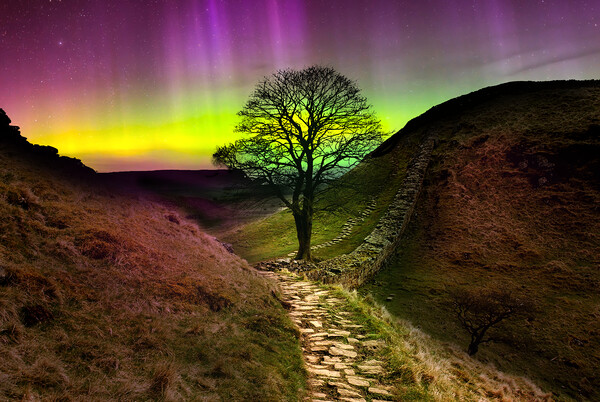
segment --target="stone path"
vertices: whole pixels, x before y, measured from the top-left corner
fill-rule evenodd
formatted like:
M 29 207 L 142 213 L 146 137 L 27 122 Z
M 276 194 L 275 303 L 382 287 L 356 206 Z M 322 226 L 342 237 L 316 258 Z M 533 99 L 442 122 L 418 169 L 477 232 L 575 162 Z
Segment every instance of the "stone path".
M 315 251 L 325 247 L 329 247 L 342 241 L 349 236 L 353 228 L 358 224 L 362 222 L 372 213 L 376 206 L 376 201 L 375 197 L 371 197 L 370 201 L 365 208 L 357 217 L 353 217 L 349 218 L 345 224 L 343 225 L 341 233 L 335 238 L 327 242 L 320 244 L 311 246 L 311 250 Z M 288 257 L 294 257 L 297 253 L 297 251 L 294 251 L 287 254 Z
M 371 339 L 363 326 L 353 321 L 351 313 L 343 309 L 345 301 L 333 296 L 331 292 L 318 286 L 312 282 L 300 280 L 297 275 L 263 271 L 259 271 L 262 275 L 276 280 L 280 285 L 285 301 L 291 305 L 290 315 L 302 334 L 302 343 L 305 362 L 309 375 L 310 393 L 307 400 L 317 402 L 327 401 L 372 402 L 394 400 L 391 386 L 381 381 L 384 376 L 385 370 L 383 362 L 373 358 L 373 353 L 385 346 L 385 341 L 378 339 Z

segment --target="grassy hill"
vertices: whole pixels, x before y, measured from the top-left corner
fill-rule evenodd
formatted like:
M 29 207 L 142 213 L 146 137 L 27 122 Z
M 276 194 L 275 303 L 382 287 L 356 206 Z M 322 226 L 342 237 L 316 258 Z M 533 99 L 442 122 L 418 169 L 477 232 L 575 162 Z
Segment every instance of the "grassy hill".
M 2 112 L 0 118 L 0 400 L 296 400 L 302 396 L 305 378 L 297 331 L 273 293 L 272 285 L 256 275 L 244 260 L 229 252 L 214 238 L 201 232 L 195 224 L 183 218 L 170 208 L 98 183 L 96 175 L 77 160 L 58 157 L 56 150 L 30 145 Z
M 370 199 L 376 199 L 376 208 L 344 241 L 314 252 L 317 258 L 324 259 L 352 251 L 373 228 L 402 181 L 409 161 L 423 139 L 431 135 L 437 136 L 437 143 L 413 219 L 391 264 L 360 291 L 364 294 L 371 293 L 397 317 L 408 320 L 438 341 L 457 344 L 466 350 L 468 335 L 459 326 L 451 307 L 451 294 L 462 289 L 504 288 L 527 299 L 534 305 L 535 313 L 523 319 L 509 321 L 489 333 L 499 341 L 483 345 L 476 357 L 507 372 L 528 376 L 561 399 L 598 399 L 600 355 L 599 333 L 600 263 L 600 82 L 558 81 L 554 82 L 516 82 L 483 89 L 443 103 L 411 121 L 399 132 L 390 138 L 364 163 L 344 178 L 355 185 L 340 192 L 336 188 L 325 201 L 341 200 L 337 210 L 319 213 L 315 218 L 313 243 L 318 244 L 335 238 L 348 218 L 358 216 Z M 297 247 L 291 214 L 284 212 L 228 231 L 222 235 L 244 257 L 251 261 L 284 256 Z
M 379 155 L 410 146 L 414 139 L 432 133 L 437 134 L 438 142 L 416 211 L 395 259 L 364 291 L 373 293 L 394 315 L 407 319 L 441 340 L 468 345 L 468 336 L 459 326 L 451 307 L 450 294 L 458 289 L 504 288 L 523 296 L 535 305 L 536 312 L 528 317 L 507 322 L 491 333 L 499 341 L 483 346 L 477 356 L 481 361 L 493 363 L 503 370 L 529 376 L 544 388 L 553 390 L 559 398 L 598 399 L 600 355 L 600 209 L 600 82 L 551 82 L 547 83 L 514 83 L 482 90 L 442 104 L 410 123 L 380 148 Z

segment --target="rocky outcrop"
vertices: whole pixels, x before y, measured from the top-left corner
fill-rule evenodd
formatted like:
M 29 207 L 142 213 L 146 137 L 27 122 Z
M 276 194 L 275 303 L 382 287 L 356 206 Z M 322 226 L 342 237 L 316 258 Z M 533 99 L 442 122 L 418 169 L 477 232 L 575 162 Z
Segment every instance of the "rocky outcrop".
M 33 163 L 54 169 L 58 172 L 62 172 L 68 178 L 88 178 L 96 172 L 85 165 L 78 159 L 59 155 L 56 148 L 49 146 L 43 146 L 29 143 L 26 137 L 21 136 L 20 127 L 11 125 L 11 120 L 3 109 L 0 109 L 0 151 L 4 151 L 8 153 L 18 153 L 20 157 L 28 159 Z
M 375 228 L 354 251 L 323 262 L 318 265 L 317 269 L 307 272 L 307 276 L 314 280 L 319 280 L 325 283 L 339 283 L 351 288 L 358 287 L 374 274 L 380 270 L 397 246 L 402 234 L 409 222 L 421 188 L 435 142 L 432 136 L 423 142 L 408 168 L 406 178 L 400 187 L 388 209 Z

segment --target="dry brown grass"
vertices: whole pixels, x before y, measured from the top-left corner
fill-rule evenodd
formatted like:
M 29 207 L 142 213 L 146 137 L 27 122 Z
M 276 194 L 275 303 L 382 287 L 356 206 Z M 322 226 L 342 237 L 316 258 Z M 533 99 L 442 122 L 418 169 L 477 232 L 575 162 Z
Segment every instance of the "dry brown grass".
M 552 394 L 544 392 L 528 378 L 505 374 L 493 366 L 473 359 L 454 345 L 441 343 L 413 326 L 410 322 L 392 317 L 384 307 L 378 305 L 369 297 L 363 298 L 355 292 L 348 292 L 340 289 L 339 294 L 344 296 L 352 307 L 357 319 L 372 332 L 371 336 L 380 337 L 386 340 L 387 347 L 376 357 L 387 362 L 391 371 L 387 375 L 395 384 L 403 400 L 430 400 L 443 402 L 451 400 L 472 401 L 552 401 Z
M 91 183 L 70 183 L 55 176 L 50 169 L 39 169 L 0 150 L 0 399 L 47 400 L 245 400 L 293 400 L 301 395 L 305 383 L 296 331 L 278 302 L 271 294 L 272 287 L 250 269 L 245 261 L 228 252 L 214 239 L 168 208 L 134 196 L 116 193 Z M 266 332 L 257 322 L 270 325 Z
M 460 288 L 477 288 L 499 283 L 527 298 L 537 307 L 537 312 L 529 317 L 505 321 L 493 335 L 500 341 L 482 347 L 476 356 L 483 361 L 493 363 L 505 371 L 526 374 L 545 389 L 552 390 L 557 398 L 597 399 L 600 384 L 597 372 L 600 345 L 597 301 L 600 287 L 600 215 L 597 210 L 600 203 L 600 127 L 600 88 L 578 88 L 534 93 L 490 99 L 460 113 L 432 123 L 440 139 L 414 218 L 406 234 L 392 269 L 378 277 L 383 299 L 392 292 L 397 295 L 388 305 L 392 312 L 408 319 L 442 340 L 457 341 L 465 348 L 468 343 L 467 334 L 460 327 L 450 308 L 449 290 Z

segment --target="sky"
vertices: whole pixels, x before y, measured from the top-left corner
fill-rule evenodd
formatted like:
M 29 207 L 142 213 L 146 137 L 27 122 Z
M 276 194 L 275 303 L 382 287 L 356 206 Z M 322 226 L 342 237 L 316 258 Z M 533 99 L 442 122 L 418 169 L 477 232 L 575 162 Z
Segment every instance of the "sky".
M 600 0 L 221 0 L 0 0 L 0 105 L 31 142 L 56 147 L 62 155 L 77 157 L 97 171 L 211 168 L 210 159 L 216 147 L 237 139 L 232 127 L 239 121 L 237 116 L 258 81 L 282 68 L 303 68 L 315 64 L 328 65 L 357 82 L 388 132 L 396 132 L 408 121 L 440 102 L 488 86 L 515 80 L 600 79 Z

